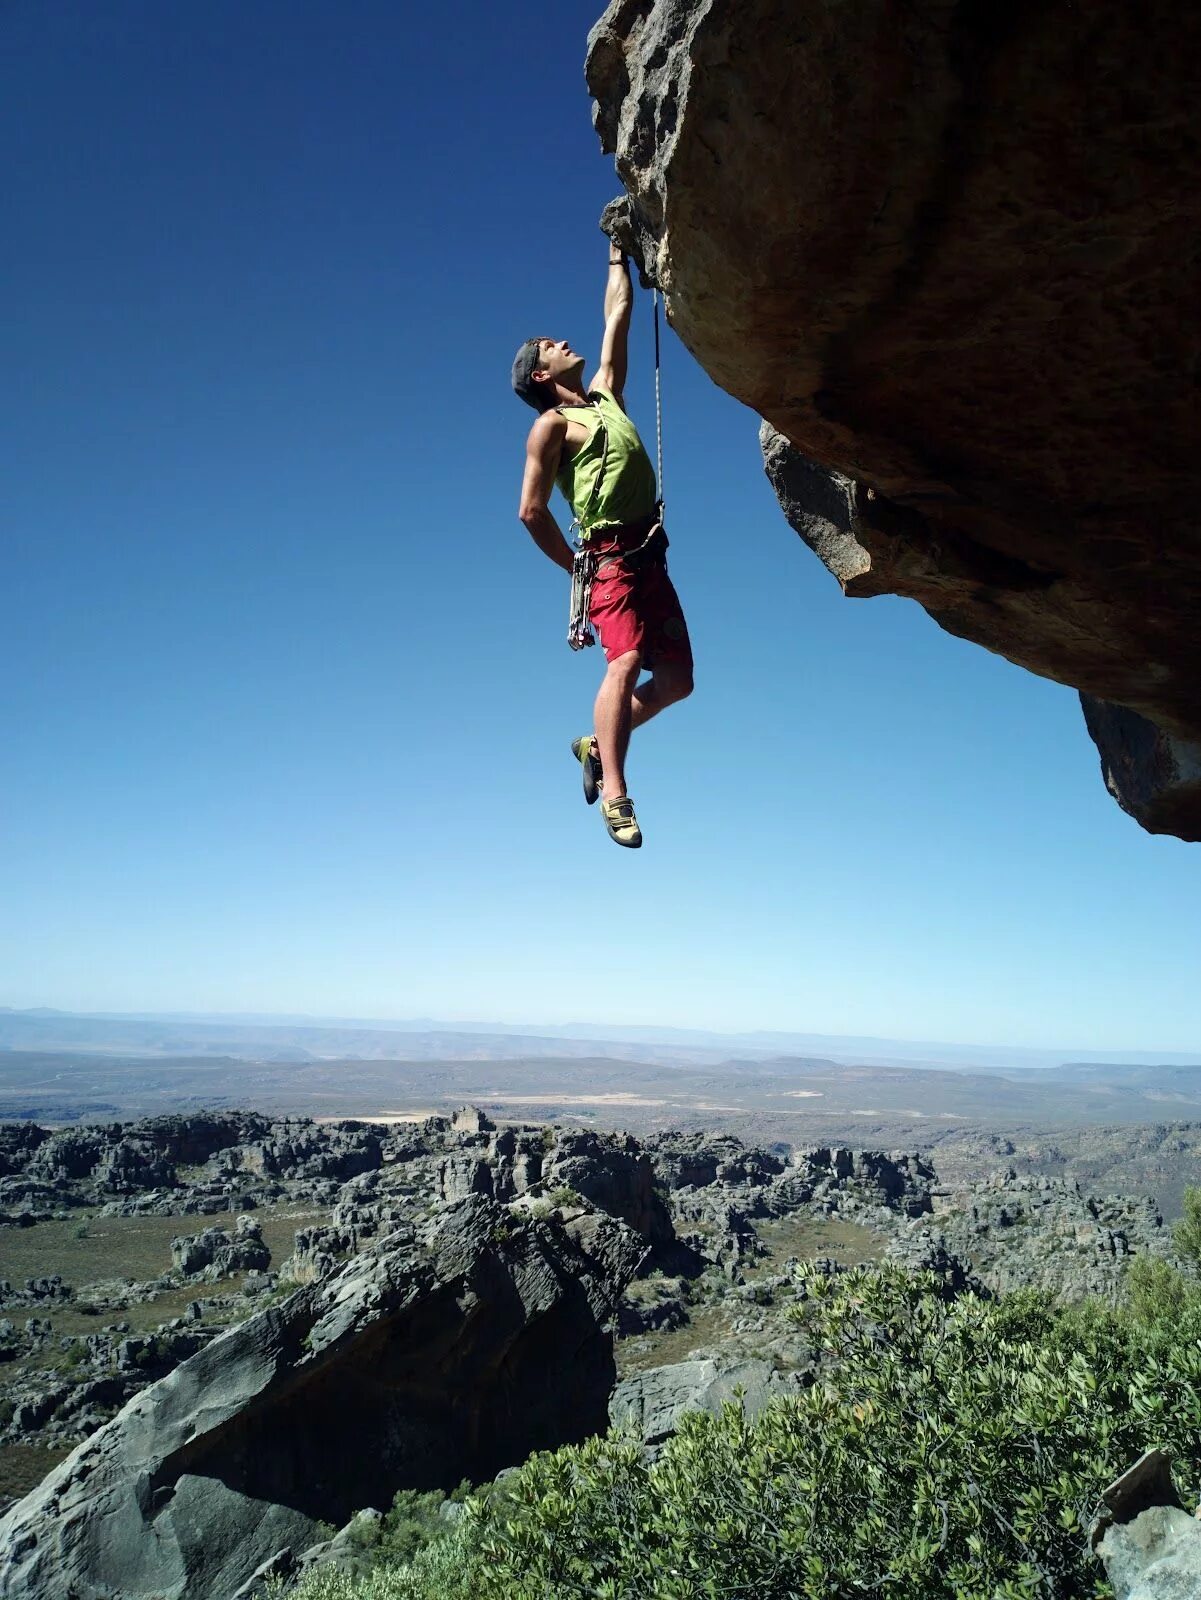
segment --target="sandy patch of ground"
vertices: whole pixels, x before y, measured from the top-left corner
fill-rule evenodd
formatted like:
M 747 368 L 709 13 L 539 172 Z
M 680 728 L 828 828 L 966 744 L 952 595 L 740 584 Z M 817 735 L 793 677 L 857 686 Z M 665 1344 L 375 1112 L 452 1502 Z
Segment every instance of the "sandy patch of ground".
M 502 1104 L 506 1103 L 527 1104 L 623 1105 L 662 1106 L 669 1103 L 664 1099 L 647 1097 L 636 1094 L 610 1093 L 591 1095 L 548 1093 L 538 1094 L 489 1094 L 483 1097 L 490 1103 Z
M 845 1115 L 858 1115 L 878 1117 L 909 1117 L 922 1120 L 967 1120 L 963 1115 L 948 1112 L 938 1113 L 928 1113 L 912 1108 L 857 1108 L 846 1111 Z
M 819 1098 L 824 1097 L 824 1092 L 819 1091 L 803 1090 L 789 1091 L 785 1092 L 785 1097 L 792 1098 Z
M 424 1121 L 429 1117 L 446 1114 L 445 1109 L 429 1108 L 409 1112 L 370 1114 L 349 1114 L 342 1116 L 322 1116 L 314 1118 L 315 1123 L 326 1124 L 350 1120 L 384 1125 L 415 1123 Z

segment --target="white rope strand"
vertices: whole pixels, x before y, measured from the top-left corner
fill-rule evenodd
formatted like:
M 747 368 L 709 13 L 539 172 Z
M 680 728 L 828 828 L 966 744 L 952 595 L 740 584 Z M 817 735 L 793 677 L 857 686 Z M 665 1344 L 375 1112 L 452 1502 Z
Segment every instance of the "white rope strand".
M 665 500 L 663 482 L 662 411 L 660 368 L 659 293 L 655 287 L 653 293 L 654 326 L 655 378 L 657 461 L 658 495 L 661 509 Z

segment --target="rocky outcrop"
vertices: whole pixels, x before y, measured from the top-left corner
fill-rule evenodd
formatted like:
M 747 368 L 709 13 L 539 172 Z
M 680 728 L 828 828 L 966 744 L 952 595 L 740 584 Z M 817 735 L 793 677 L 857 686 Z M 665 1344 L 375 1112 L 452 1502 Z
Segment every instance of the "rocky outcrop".
M 179 1236 L 171 1241 L 173 1267 L 185 1277 L 196 1277 L 202 1274 L 212 1282 L 238 1272 L 263 1272 L 270 1266 L 270 1251 L 262 1237 L 261 1223 L 251 1217 L 241 1216 L 237 1220 L 234 1232 L 219 1228 L 209 1228 L 194 1236 Z
M 1064 1159 L 1056 1148 L 968 1144 L 944 1183 L 920 1154 L 828 1146 L 759 1148 L 722 1133 L 661 1132 L 646 1140 L 589 1129 L 516 1125 L 497 1127 L 471 1107 L 455 1115 L 391 1129 L 243 1117 L 244 1142 L 226 1145 L 231 1128 L 200 1113 L 194 1132 L 181 1117 L 167 1131 L 145 1122 L 77 1130 L 78 1140 L 30 1128 L 0 1139 L 10 1169 L 0 1185 L 43 1185 L 54 1208 L 86 1202 L 132 1215 L 149 1209 L 184 1216 L 216 1207 L 228 1213 L 220 1227 L 173 1231 L 173 1269 L 147 1282 L 50 1274 L 0 1286 L 0 1445 L 73 1447 L 108 1422 L 117 1408 L 297 1284 L 322 1292 L 354 1263 L 401 1240 L 418 1240 L 450 1210 L 482 1206 L 499 1215 L 497 1245 L 539 1223 L 567 1228 L 601 1280 L 619 1280 L 632 1229 L 642 1258 L 614 1313 L 624 1363 L 662 1361 L 657 1342 L 671 1334 L 671 1353 L 731 1360 L 770 1358 L 784 1370 L 807 1371 L 813 1358 L 786 1313 L 805 1285 L 796 1263 L 848 1251 L 853 1260 L 880 1254 L 936 1275 L 948 1295 L 1036 1283 L 1062 1296 L 1115 1295 L 1131 1256 L 1144 1250 L 1171 1260 L 1171 1240 L 1152 1201 L 1091 1197 L 1084 1184 L 1005 1168 L 980 1178 L 1006 1151 L 1017 1161 Z M 107 1201 L 95 1180 L 105 1151 L 147 1146 L 177 1164 L 174 1185 Z M 272 1273 L 259 1218 L 302 1220 L 291 1257 Z M 1148 1161 L 1186 1158 L 1193 1130 L 1149 1129 Z M 339 1182 L 324 1173 L 378 1158 L 379 1164 Z M 28 1178 L 27 1165 L 49 1154 L 51 1179 Z M 268 1178 L 249 1173 L 266 1151 L 278 1170 Z M 238 1201 L 257 1196 L 263 1206 L 235 1222 Z M 164 1319 L 152 1326 L 143 1308 L 164 1297 Z M 183 1283 L 196 1295 L 179 1315 Z M 178 1159 L 209 1150 L 201 1164 Z
M 397 1489 L 450 1486 L 466 1475 L 483 1481 L 529 1454 L 603 1430 L 615 1371 L 607 1323 L 621 1289 L 645 1251 L 645 1242 L 612 1218 L 592 1215 L 576 1230 L 520 1218 L 483 1197 L 472 1197 L 441 1212 L 423 1232 L 397 1233 L 210 1344 L 132 1402 L 81 1446 L 0 1522 L 0 1596 L 33 1600 L 67 1600 L 67 1596 L 223 1600 L 280 1549 L 312 1546 L 322 1521 L 345 1522 L 363 1505 L 389 1501 Z
M 654 1188 L 654 1171 L 651 1160 L 633 1137 L 607 1135 L 588 1130 L 559 1130 L 556 1142 L 543 1163 L 543 1186 L 552 1191 L 559 1186 L 570 1189 L 610 1214 L 620 1218 L 653 1244 L 667 1244 L 675 1237 L 670 1216 Z
M 934 1271 L 956 1286 L 964 1272 L 975 1274 L 989 1290 L 1002 1293 L 1024 1287 L 1038 1287 L 1071 1302 L 1092 1296 L 1114 1303 L 1120 1296 L 1123 1277 L 1135 1253 L 1172 1259 L 1172 1237 L 1152 1199 L 1086 1195 L 1077 1184 L 1060 1178 L 1023 1176 L 1008 1168 L 961 1189 L 946 1188 L 932 1191 L 933 1216 L 918 1219 L 890 1239 L 887 1255 L 904 1266 Z
M 1116 1600 L 1194 1600 L 1201 1591 L 1201 1522 L 1182 1508 L 1172 1478 L 1169 1458 L 1160 1450 L 1150 1451 L 1103 1493 L 1105 1508 L 1090 1530 L 1090 1544 L 1104 1562 Z
M 1194 176 L 1200 13 L 1160 0 L 1139 8 L 973 7 L 956 0 L 839 6 L 754 0 L 613 0 L 590 37 L 587 70 L 597 128 L 628 195 L 606 220 L 665 293 L 670 323 L 712 378 L 766 419 L 765 463 L 791 521 L 852 596 L 894 593 L 914 598 L 945 628 L 1084 693 L 1109 786 L 1145 827 L 1201 839 L 1201 558 L 1191 510 L 1201 476 L 1196 376 L 1201 340 L 1192 309 L 1201 202 Z
M 630 1374 L 615 1387 L 608 1410 L 613 1426 L 633 1429 L 652 1449 L 674 1434 L 683 1415 L 698 1411 L 718 1416 L 726 1403 L 738 1401 L 749 1418 L 758 1414 L 770 1401 L 795 1390 L 797 1386 L 766 1361 L 754 1360 L 722 1364 L 708 1358 L 672 1364 Z

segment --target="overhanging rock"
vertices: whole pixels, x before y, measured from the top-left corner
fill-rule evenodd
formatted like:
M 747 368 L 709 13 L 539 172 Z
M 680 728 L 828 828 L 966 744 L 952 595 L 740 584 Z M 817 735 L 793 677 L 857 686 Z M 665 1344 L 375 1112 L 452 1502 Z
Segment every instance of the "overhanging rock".
M 1201 543 L 1194 526 L 1201 466 L 1197 381 L 1201 330 L 1193 309 L 1201 230 L 1195 64 L 1201 57 L 1201 12 L 1159 0 L 1139 8 L 878 0 L 836 7 L 813 0 L 614 0 L 590 36 L 587 70 L 598 130 L 629 196 L 609 219 L 666 297 L 672 326 L 713 379 L 770 423 L 768 466 L 807 537 L 846 482 L 857 500 L 854 524 L 811 541 L 852 596 L 892 592 L 917 599 L 945 628 L 1142 720 L 1145 737 L 1089 714 L 1111 790 L 1146 827 L 1201 839 L 1201 789 L 1193 772 L 1201 738 Z

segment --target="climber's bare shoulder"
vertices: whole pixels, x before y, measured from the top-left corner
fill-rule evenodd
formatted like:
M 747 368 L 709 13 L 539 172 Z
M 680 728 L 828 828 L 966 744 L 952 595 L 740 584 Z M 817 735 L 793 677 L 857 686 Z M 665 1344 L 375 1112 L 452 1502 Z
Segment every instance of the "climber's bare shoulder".
M 527 448 L 529 453 L 544 458 L 554 456 L 557 465 L 559 460 L 574 456 L 590 435 L 586 425 L 565 417 L 556 410 L 548 410 L 537 418 L 531 428 Z

